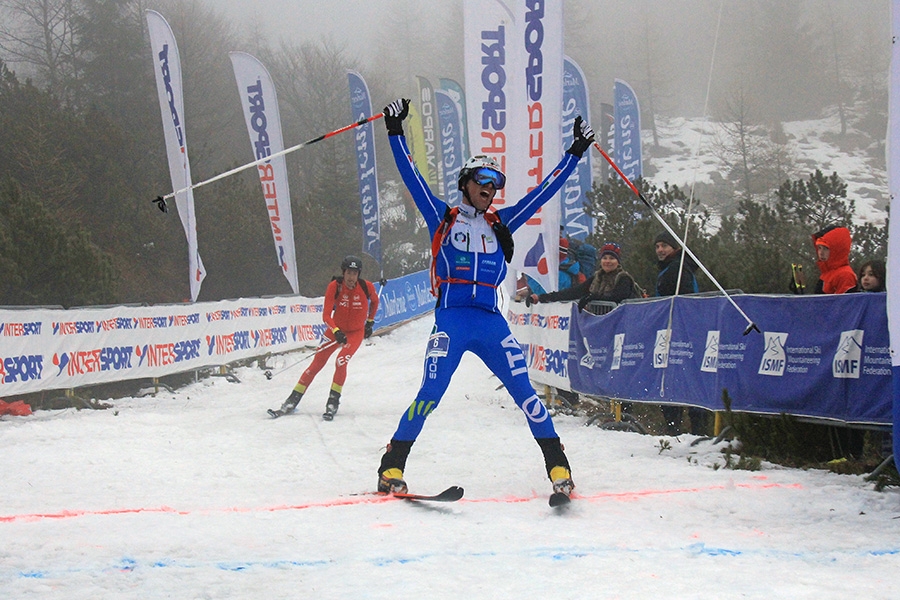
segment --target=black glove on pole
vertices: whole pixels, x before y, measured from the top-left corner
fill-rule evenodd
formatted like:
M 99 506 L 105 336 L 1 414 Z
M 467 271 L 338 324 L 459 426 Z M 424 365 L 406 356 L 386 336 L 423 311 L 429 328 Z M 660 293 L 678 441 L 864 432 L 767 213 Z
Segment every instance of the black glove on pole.
M 403 98 L 399 98 L 385 107 L 383 111 L 387 131 L 389 136 L 404 135 L 402 125 L 402 121 L 408 116 L 410 100 Z
M 347 344 L 347 337 L 345 333 L 339 329 L 335 329 L 333 332 L 336 342 L 342 345 Z
M 590 147 L 594 140 L 594 133 L 591 127 L 579 115 L 575 119 L 573 127 L 573 142 L 566 152 L 574 155 L 578 157 L 582 157 L 585 151 Z
M 367 340 L 373 334 L 374 326 L 374 321 L 368 319 L 365 324 L 364 337 Z

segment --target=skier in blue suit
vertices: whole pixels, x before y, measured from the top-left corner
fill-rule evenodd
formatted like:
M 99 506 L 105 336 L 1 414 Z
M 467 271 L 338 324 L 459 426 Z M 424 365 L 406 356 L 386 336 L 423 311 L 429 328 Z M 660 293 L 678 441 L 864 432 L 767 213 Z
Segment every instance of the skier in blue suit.
M 438 298 L 435 313 L 435 324 L 426 350 L 423 381 L 415 400 L 404 413 L 380 463 L 378 489 L 382 493 L 401 493 L 407 490 L 403 472 L 410 449 L 423 427 L 426 417 L 437 408 L 465 351 L 475 353 L 501 381 L 525 415 L 531 431 L 543 453 L 546 469 L 555 491 L 568 495 L 574 487 L 568 461 L 549 414 L 530 383 L 525 356 L 498 307 L 498 288 L 504 280 L 513 252 L 512 234 L 557 193 L 593 141 L 593 130 L 578 116 L 574 124 L 574 141 L 559 163 L 543 181 L 514 205 L 488 213 L 497 191 L 505 186 L 505 176 L 495 158 L 481 155 L 470 158 L 460 171 L 458 182 L 463 198 L 459 208 L 450 209 L 444 201 L 434 195 L 414 164 L 403 133 L 402 121 L 408 114 L 409 99 L 398 99 L 384 109 L 385 121 L 394 158 L 402 178 L 424 218 L 432 238 L 432 291 Z

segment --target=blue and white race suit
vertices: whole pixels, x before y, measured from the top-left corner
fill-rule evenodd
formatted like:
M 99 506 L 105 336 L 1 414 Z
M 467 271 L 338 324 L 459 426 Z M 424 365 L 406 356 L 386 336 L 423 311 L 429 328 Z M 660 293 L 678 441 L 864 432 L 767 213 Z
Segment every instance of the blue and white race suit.
M 439 281 L 439 301 L 435 311 L 435 325 L 428 342 L 422 384 L 415 399 L 401 419 L 393 439 L 413 442 L 421 431 L 427 416 L 437 408 L 465 351 L 472 351 L 497 376 L 526 416 L 534 438 L 558 438 L 549 414 L 530 383 L 526 358 L 499 309 L 498 287 L 506 276 L 506 263 L 497 237 L 485 217 L 468 204 L 461 204 L 459 213 L 435 258 L 435 272 Z M 391 135 L 389 139 L 396 164 L 403 180 L 425 220 L 432 238 L 443 220 L 447 209 L 446 203 L 434 195 L 415 166 L 403 135 Z M 502 222 L 513 232 L 524 224 L 539 208 L 553 197 L 576 167 L 579 157 L 566 153 L 560 162 L 542 182 L 518 202 L 497 211 Z

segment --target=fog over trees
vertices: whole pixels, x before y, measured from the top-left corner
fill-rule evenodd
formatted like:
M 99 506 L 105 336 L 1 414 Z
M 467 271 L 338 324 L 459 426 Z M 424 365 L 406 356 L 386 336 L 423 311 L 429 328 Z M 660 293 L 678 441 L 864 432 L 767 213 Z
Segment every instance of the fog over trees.
M 276 78 L 286 145 L 303 142 L 349 122 L 345 69 L 360 70 L 369 84 L 375 111 L 395 97 L 414 95 L 416 75 L 463 80 L 462 1 L 378 0 L 323 3 L 291 0 L 0 0 L 0 304 L 79 304 L 125 302 L 176 302 L 188 297 L 186 241 L 176 215 L 160 213 L 150 199 L 171 191 L 144 12 L 149 7 L 163 13 L 176 33 L 184 72 L 186 135 L 195 182 L 253 160 L 227 52 L 242 49 L 260 58 Z M 889 1 L 813 0 L 565 0 L 566 53 L 579 63 L 588 78 L 595 121 L 601 103 L 610 101 L 615 77 L 629 81 L 641 99 L 650 174 L 658 119 L 689 117 L 720 121 L 726 134 L 711 150 L 723 164 L 722 180 L 697 190 L 698 211 L 717 210 L 719 229 L 697 232 L 695 253 L 709 247 L 715 266 L 728 274 L 742 270 L 740 247 L 751 242 L 764 253 L 751 232 L 765 230 L 764 220 L 795 209 L 786 190 L 803 189 L 819 179 L 794 167 L 782 141 L 781 123 L 839 114 L 841 127 L 833 133 L 844 149 L 861 149 L 883 164 L 890 40 Z M 301 294 L 318 296 L 344 254 L 360 253 L 362 234 L 352 142 L 338 135 L 288 157 Z M 195 191 L 199 248 L 208 272 L 199 300 L 291 293 L 277 265 L 259 184 L 251 170 Z M 402 190 L 381 129 L 377 128 L 386 277 L 427 266 L 428 237 Z M 616 222 L 613 213 L 597 213 L 618 189 L 598 180 L 590 210 L 616 233 L 641 224 Z M 789 273 L 728 281 L 749 291 L 783 292 Z M 683 193 L 658 184 L 644 187 L 678 221 Z M 870 259 L 884 252 L 881 223 L 854 230 Z M 782 240 L 800 254 L 800 232 L 814 224 L 802 222 Z M 377 265 L 366 257 L 364 277 L 377 278 Z M 821 176 L 839 190 L 827 172 Z

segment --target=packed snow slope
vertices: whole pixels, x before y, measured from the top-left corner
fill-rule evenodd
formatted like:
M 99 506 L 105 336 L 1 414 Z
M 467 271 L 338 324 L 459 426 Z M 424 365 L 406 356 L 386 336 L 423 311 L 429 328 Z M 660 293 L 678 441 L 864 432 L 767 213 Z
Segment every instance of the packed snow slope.
M 422 356 L 431 324 L 430 315 L 365 344 L 353 359 L 341 409 L 332 423 L 321 419 L 332 370 L 322 371 L 293 415 L 271 420 L 265 410 L 279 405 L 308 361 L 294 365 L 304 354 L 284 356 L 268 381 L 261 368 L 238 369 L 239 384 L 214 377 L 157 397 L 114 399 L 112 410 L 41 411 L 30 417 L 4 417 L 0 423 L 3 475 L 0 491 L 0 598 L 538 598 L 786 598 L 795 599 L 897 598 L 900 567 L 900 492 L 878 493 L 860 477 L 770 466 L 756 472 L 723 469 L 722 445 L 690 444 L 692 437 L 666 438 L 586 427 L 582 418 L 559 415 L 555 420 L 573 466 L 577 500 L 561 513 L 547 505 L 550 487 L 538 449 L 519 410 L 478 359 L 467 354 L 440 408 L 431 416 L 410 457 L 406 475 L 413 491 L 431 493 L 455 484 L 466 488 L 465 499 L 453 504 L 416 503 L 371 495 L 382 450 L 419 385 Z

